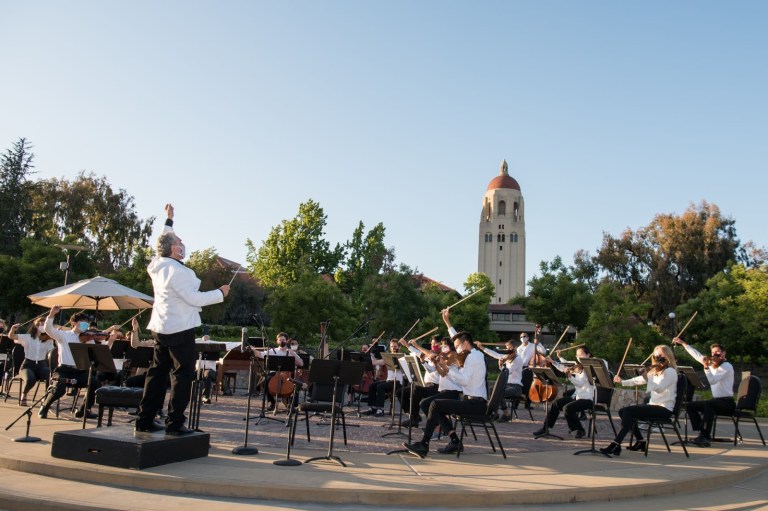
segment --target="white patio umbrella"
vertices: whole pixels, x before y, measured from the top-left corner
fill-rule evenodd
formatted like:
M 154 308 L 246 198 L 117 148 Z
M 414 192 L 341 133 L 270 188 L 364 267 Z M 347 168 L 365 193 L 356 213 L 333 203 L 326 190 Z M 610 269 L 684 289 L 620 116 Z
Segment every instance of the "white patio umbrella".
M 90 310 L 105 311 L 128 309 L 144 309 L 152 307 L 153 297 L 147 295 L 122 285 L 115 281 L 107 278 L 99 276 L 93 278 L 82 280 L 78 282 L 27 296 L 33 304 L 50 308 L 56 305 L 69 309 L 73 308 Z

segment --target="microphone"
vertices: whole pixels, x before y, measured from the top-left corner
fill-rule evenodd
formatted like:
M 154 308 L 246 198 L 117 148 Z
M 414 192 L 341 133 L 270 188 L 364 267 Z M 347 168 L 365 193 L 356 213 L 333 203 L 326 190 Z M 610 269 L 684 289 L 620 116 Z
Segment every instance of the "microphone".
M 242 329 L 241 336 L 241 353 L 245 353 L 246 351 L 247 341 L 248 331 L 247 327 L 243 327 Z

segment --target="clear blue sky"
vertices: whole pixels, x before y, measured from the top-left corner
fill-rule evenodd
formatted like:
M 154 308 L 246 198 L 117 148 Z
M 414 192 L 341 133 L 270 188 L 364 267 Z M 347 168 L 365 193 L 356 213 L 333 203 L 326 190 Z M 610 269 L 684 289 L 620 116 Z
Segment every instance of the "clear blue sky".
M 81 170 L 92 171 L 135 196 L 139 216 L 158 215 L 158 233 L 165 201 L 176 205 L 178 231 L 190 251 L 213 247 L 224 257 L 245 263 L 247 237 L 259 246 L 273 226 L 297 213 L 298 204 L 312 197 L 328 214 L 327 237 L 333 243 L 347 240 L 360 219 L 369 227 L 382 221 L 399 260 L 458 290 L 477 265 L 478 224 L 484 190 L 506 158 L 526 201 L 528 279 L 537 272 L 539 262 L 561 255 L 567 264 L 579 248 L 595 252 L 604 234 L 647 225 L 657 213 L 681 213 L 689 204 L 707 200 L 735 219 L 739 239 L 766 246 L 765 212 L 760 213 L 768 185 L 768 1 L 595 2 L 335 1 L 32 2 L 0 1 L 0 149 L 7 150 L 21 136 L 35 144 L 37 178 L 74 177 Z

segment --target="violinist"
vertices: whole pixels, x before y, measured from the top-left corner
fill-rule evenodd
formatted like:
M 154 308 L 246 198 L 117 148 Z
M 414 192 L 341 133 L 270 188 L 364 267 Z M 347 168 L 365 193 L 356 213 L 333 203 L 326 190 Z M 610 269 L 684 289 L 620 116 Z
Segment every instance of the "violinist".
M 691 422 L 692 429 L 700 432 L 697 437 L 688 442 L 701 447 L 709 447 L 711 442 L 711 432 L 716 415 L 732 415 L 735 409 L 735 402 L 733 396 L 734 374 L 734 368 L 726 359 L 726 351 L 720 343 L 714 343 L 710 345 L 710 357 L 706 357 L 694 348 L 679 338 L 675 338 L 672 342 L 676 345 L 682 345 L 688 354 L 703 365 L 705 374 L 710 386 L 712 394 L 712 399 L 687 402 L 686 409 Z
M 32 323 L 26 334 L 17 334 L 20 324 L 14 324 L 8 333 L 8 337 L 24 348 L 25 357 L 18 371 L 22 381 L 22 390 L 20 398 L 20 406 L 28 407 L 27 394 L 38 380 L 47 380 L 50 376 L 50 369 L 48 361 L 48 354 L 54 349 L 54 344 L 44 330 L 44 319 L 40 318 Z
M 438 371 L 452 381 L 462 386 L 463 398 L 458 401 L 450 399 L 436 399 L 431 401 L 422 439 L 418 442 L 402 444 L 409 452 L 421 458 L 425 458 L 429 451 L 429 446 L 433 433 L 438 426 L 448 433 L 449 441 L 446 446 L 437 451 L 442 454 L 453 454 L 459 452 L 463 447 L 460 442 L 450 418 L 452 414 L 474 414 L 481 415 L 485 413 L 487 406 L 486 368 L 483 353 L 479 350 L 474 349 L 472 336 L 468 331 L 456 332 L 450 321 L 450 309 L 443 309 L 442 315 L 457 353 L 469 352 L 461 368 L 454 365 L 448 366 L 445 360 L 438 359 L 437 363 Z
M 78 313 L 71 315 L 69 322 L 71 326 L 70 330 L 60 330 L 54 327 L 53 320 L 62 308 L 56 304 L 49 312 L 44 324 L 44 332 L 54 340 L 58 348 L 58 366 L 54 372 L 57 377 L 54 391 L 47 396 L 38 413 L 39 417 L 45 419 L 52 404 L 65 394 L 67 384 L 64 380 L 76 381 L 78 387 L 85 387 L 88 381 L 88 371 L 75 368 L 75 362 L 69 346 L 70 343 L 87 342 L 80 338 L 80 334 L 88 330 L 89 324 L 86 314 Z M 99 387 L 98 378 L 92 378 L 90 387 L 88 389 L 86 399 L 74 415 L 79 418 L 85 414 L 88 418 L 97 418 L 97 415 L 90 410 L 95 401 L 95 390 Z
M 611 443 L 600 451 L 606 454 L 619 456 L 621 452 L 621 443 L 628 433 L 634 428 L 633 432 L 637 442 L 628 448 L 632 451 L 645 451 L 646 443 L 635 424 L 636 420 L 659 419 L 669 419 L 672 415 L 677 393 L 677 364 L 671 348 L 667 345 L 659 345 L 654 348 L 652 359 L 652 365 L 640 375 L 632 379 L 622 380 L 617 374 L 613 381 L 624 386 L 648 384 L 646 388 L 650 395 L 650 399 L 647 404 L 631 405 L 620 409 L 619 414 L 621 418 L 621 429 Z
M 294 358 L 296 367 L 303 367 L 303 361 L 294 351 L 290 350 L 288 342 L 289 336 L 286 332 L 279 332 L 276 337 L 277 348 L 272 347 L 267 350 L 258 350 L 251 346 L 250 348 L 254 351 L 256 358 L 263 359 L 270 356 L 290 356 Z M 268 390 L 270 380 L 275 376 L 274 372 L 266 376 L 264 387 L 271 408 L 277 407 L 276 398 Z
M 392 393 L 393 400 L 403 382 L 403 376 L 402 371 L 387 369 L 387 373 L 386 380 L 372 382 L 369 387 L 368 398 L 369 410 L 363 413 L 366 415 L 380 417 L 384 415 L 383 408 L 387 393 Z M 399 350 L 399 339 L 391 338 L 389 344 L 389 353 L 397 353 Z M 375 358 L 375 354 L 371 353 L 371 358 L 374 368 L 381 367 L 386 367 L 383 358 Z
M 434 358 L 439 355 L 441 347 L 440 343 L 442 336 L 435 335 L 431 338 L 429 351 L 423 349 L 417 346 L 417 342 L 412 340 L 407 343 L 403 340 L 400 340 L 400 344 L 409 349 L 410 352 L 419 359 L 426 372 L 424 378 L 424 386 L 419 386 L 412 382 L 413 389 L 409 388 L 404 389 L 402 405 L 409 415 L 409 418 L 401 423 L 401 427 L 418 427 L 421 421 L 421 417 L 419 413 L 419 407 L 422 400 L 430 397 L 438 393 L 438 389 L 440 376 L 436 369 Z M 410 398 L 413 393 L 413 399 Z
M 575 438 L 579 439 L 585 437 L 586 433 L 579 417 L 585 410 L 592 408 L 595 390 L 588 377 L 585 373 L 581 364 L 577 363 L 569 367 L 548 358 L 548 362 L 564 374 L 570 380 L 574 387 L 574 391 L 558 399 L 553 402 L 545 419 L 546 425 L 532 433 L 537 437 L 545 434 L 547 430 L 553 428 L 561 412 L 564 412 L 570 432 L 575 432 Z
M 487 355 L 497 360 L 500 368 L 507 367 L 509 376 L 504 392 L 504 398 L 501 402 L 500 407 L 502 411 L 502 415 L 498 418 L 497 422 L 509 422 L 511 419 L 511 414 L 507 402 L 508 398 L 523 397 L 523 386 L 522 382 L 523 368 L 522 358 L 519 356 L 512 340 L 508 340 L 505 344 L 506 350 L 505 354 L 499 353 L 486 347 L 479 341 L 474 344 Z
M 438 380 L 437 391 L 434 395 L 423 398 L 419 404 L 419 409 L 425 416 L 428 415 L 432 401 L 440 399 L 445 400 L 445 399 L 458 401 L 461 397 L 462 387 L 447 377 L 447 375 L 441 375 L 437 369 L 438 358 L 451 358 L 456 354 L 454 346 L 450 340 L 443 337 L 440 342 L 440 352 L 437 357 L 433 357 L 429 363 L 424 365 L 425 369 L 435 374 Z M 447 435 L 447 429 L 443 432 Z M 433 435 L 437 437 L 437 431 Z M 419 414 L 419 423 L 421 418 Z

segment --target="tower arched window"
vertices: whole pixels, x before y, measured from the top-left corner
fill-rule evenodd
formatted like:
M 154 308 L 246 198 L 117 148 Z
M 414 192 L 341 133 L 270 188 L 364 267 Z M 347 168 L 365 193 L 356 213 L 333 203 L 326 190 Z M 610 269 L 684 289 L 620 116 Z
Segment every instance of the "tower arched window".
M 514 243 L 518 242 L 518 234 L 514 232 L 510 234 L 510 242 Z
M 498 204 L 498 216 L 505 216 L 506 214 L 506 203 L 504 200 L 500 200 Z
M 490 233 L 486 233 L 485 236 L 485 242 L 492 242 L 492 234 Z
M 515 201 L 513 205 L 513 221 L 516 222 L 519 220 L 519 203 Z

